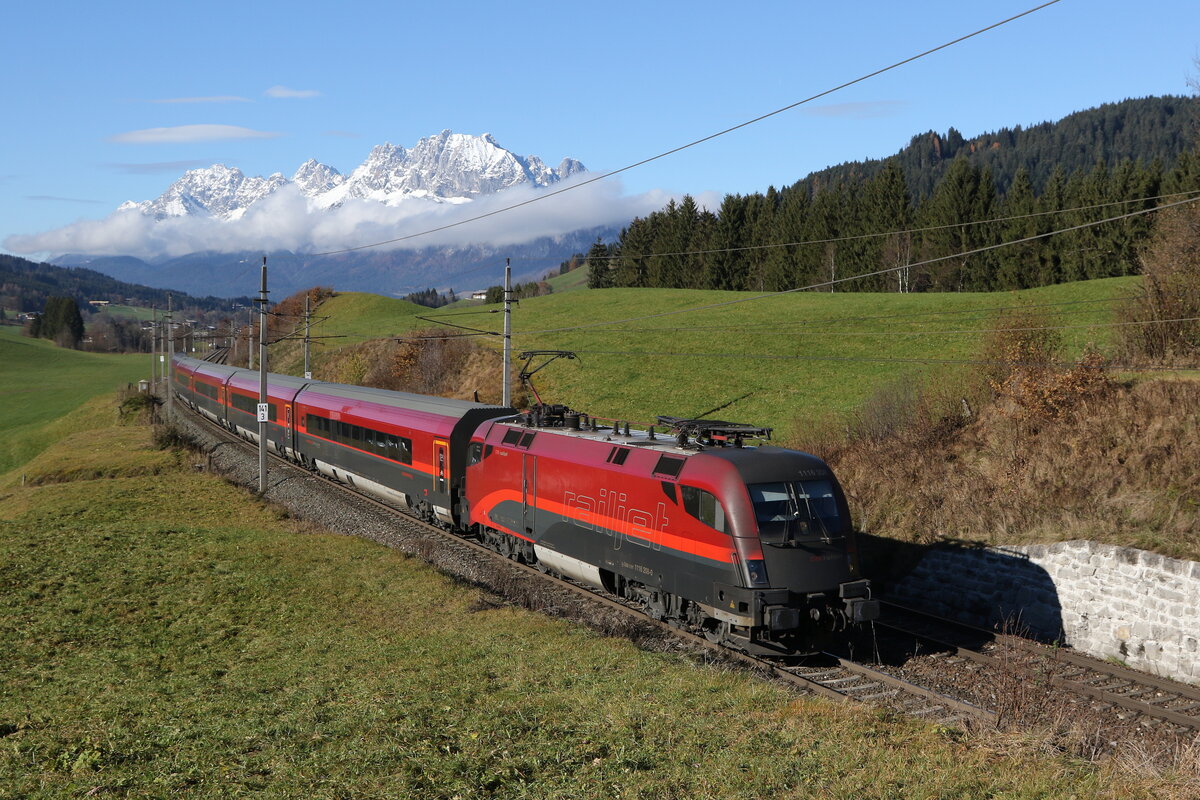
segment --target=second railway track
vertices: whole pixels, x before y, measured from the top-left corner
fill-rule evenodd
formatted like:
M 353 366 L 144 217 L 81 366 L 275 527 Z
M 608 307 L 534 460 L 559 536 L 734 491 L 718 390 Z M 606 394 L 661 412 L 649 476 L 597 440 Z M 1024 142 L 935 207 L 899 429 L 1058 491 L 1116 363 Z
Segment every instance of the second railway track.
M 1110 714 L 1123 722 L 1134 722 L 1145 727 L 1160 725 L 1174 726 L 1181 733 L 1200 733 L 1200 688 L 1126 668 L 1063 648 L 1046 645 L 1022 637 L 991 631 L 895 604 L 888 603 L 888 616 L 877 625 L 915 638 L 948 655 L 994 671 L 1022 671 L 1034 679 L 1087 702 L 1093 712 Z

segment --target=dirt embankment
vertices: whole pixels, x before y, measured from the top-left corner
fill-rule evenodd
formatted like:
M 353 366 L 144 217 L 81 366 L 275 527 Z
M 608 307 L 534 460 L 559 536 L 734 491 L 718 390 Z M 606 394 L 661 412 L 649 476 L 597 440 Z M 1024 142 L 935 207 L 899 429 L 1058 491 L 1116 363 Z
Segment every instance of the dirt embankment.
M 1157 379 L 1134 383 L 1101 382 L 1076 396 L 1055 414 L 1031 414 L 1004 400 L 988 404 L 970 417 L 950 417 L 830 444 L 821 444 L 850 496 L 858 527 L 877 535 L 925 543 L 951 538 L 1009 544 L 1087 539 L 1143 548 L 1174 557 L 1200 560 L 1200 381 Z

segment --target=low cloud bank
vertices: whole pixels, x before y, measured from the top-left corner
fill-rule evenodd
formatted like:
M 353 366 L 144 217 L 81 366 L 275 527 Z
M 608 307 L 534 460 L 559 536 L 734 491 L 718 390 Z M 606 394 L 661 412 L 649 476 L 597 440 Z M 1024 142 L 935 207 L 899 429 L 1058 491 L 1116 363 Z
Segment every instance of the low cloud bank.
M 368 245 L 450 225 L 529 200 L 547 192 L 531 187 L 519 187 L 467 203 L 452 204 L 413 199 L 392 207 L 366 200 L 350 200 L 335 209 L 310 209 L 308 202 L 294 186 L 287 186 L 250 207 L 240 219 L 225 221 L 209 217 L 183 217 L 155 220 L 135 210 L 118 211 L 101 220 L 86 220 L 40 234 L 9 236 L 3 246 L 14 253 L 84 253 L 92 255 L 128 255 L 150 260 L 199 252 L 289 251 L 312 254 Z M 624 196 L 618 181 L 600 181 L 515 209 L 444 230 L 384 246 L 379 249 L 414 249 L 476 245 L 514 245 L 600 226 L 621 226 L 634 218 L 662 208 L 673 195 L 657 190 L 634 196 Z

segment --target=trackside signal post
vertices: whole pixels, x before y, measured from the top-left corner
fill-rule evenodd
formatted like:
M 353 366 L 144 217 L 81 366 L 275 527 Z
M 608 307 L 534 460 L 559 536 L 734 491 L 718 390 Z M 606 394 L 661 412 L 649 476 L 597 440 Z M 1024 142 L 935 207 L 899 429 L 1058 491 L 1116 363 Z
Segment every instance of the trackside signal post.
M 259 325 L 260 357 L 259 361 L 260 383 L 259 401 L 257 407 L 257 417 L 259 437 L 259 495 L 265 495 L 267 488 L 267 445 L 269 414 L 269 405 L 267 393 L 267 294 L 267 257 L 263 256 L 262 262 L 260 294 L 256 302 L 259 304 Z

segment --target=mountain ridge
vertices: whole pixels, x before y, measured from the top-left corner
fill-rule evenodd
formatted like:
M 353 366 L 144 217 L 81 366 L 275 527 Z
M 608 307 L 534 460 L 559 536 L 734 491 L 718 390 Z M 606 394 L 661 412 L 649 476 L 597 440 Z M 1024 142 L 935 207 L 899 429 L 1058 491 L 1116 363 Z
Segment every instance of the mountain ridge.
M 416 199 L 436 203 L 464 203 L 485 195 L 524 185 L 543 188 L 587 170 L 580 161 L 565 157 L 557 168 L 549 168 L 537 155 L 520 156 L 502 147 L 490 133 L 475 136 L 444 130 L 433 136 L 421 138 L 411 149 L 385 142 L 372 148 L 366 159 L 348 175 L 312 158 L 300 165 L 289 180 L 280 171 L 267 176 L 247 176 L 240 168 L 219 164 L 187 171 L 154 200 L 124 202 L 117 211 L 136 212 L 160 220 L 177 217 L 208 216 L 227 221 L 240 218 L 254 205 L 289 185 L 295 187 L 313 209 L 330 209 L 351 200 L 374 201 L 393 207 Z

